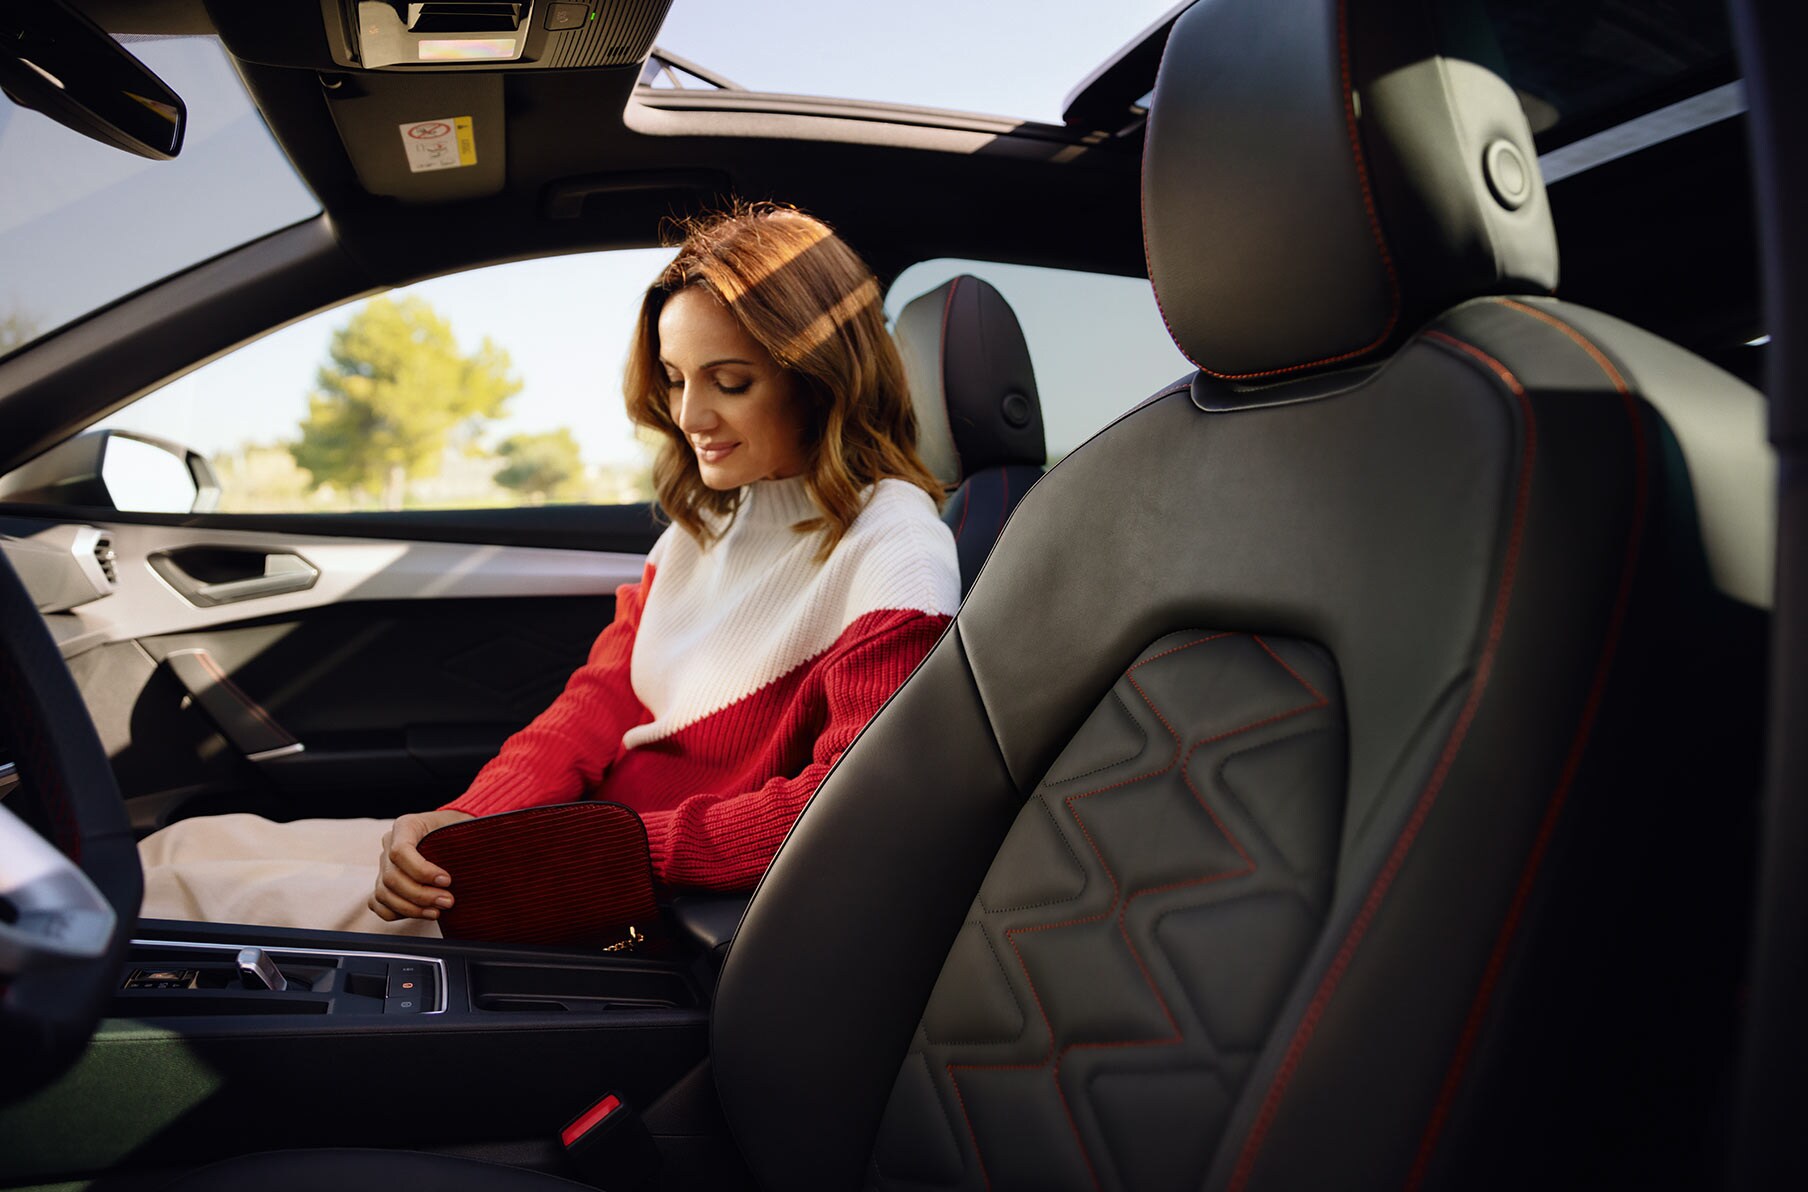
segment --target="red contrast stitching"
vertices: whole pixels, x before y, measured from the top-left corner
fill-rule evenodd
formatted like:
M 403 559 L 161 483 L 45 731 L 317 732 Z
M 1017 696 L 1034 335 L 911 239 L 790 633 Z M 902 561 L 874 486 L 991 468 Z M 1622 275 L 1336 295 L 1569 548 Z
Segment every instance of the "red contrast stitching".
M 1635 400 L 1623 376 L 1599 349 L 1568 324 L 1530 306 L 1503 297 L 1496 302 L 1549 324 L 1578 344 L 1602 370 L 1621 397 L 1631 424 L 1635 465 L 1633 512 L 1619 586 L 1581 719 L 1478 988 L 1405 1187 L 1408 1192 L 1421 1188 L 1458 1091 L 1509 950 L 1575 777 L 1601 703 L 1629 603 L 1644 530 L 1648 500 L 1646 440 Z
M 1499 305 L 1519 311 L 1546 323 L 1564 334 L 1584 350 L 1604 372 L 1613 386 L 1625 401 L 1629 412 L 1635 411 L 1629 387 L 1623 376 L 1604 353 L 1572 326 L 1539 309 L 1510 298 L 1503 298 L 1493 300 Z M 1637 432 L 1642 443 L 1642 425 Z
M 1533 410 L 1523 386 L 1505 366 L 1478 348 L 1434 329 L 1424 335 L 1482 363 L 1500 379 L 1518 402 L 1524 422 L 1524 441 L 1510 532 L 1485 644 L 1466 698 L 1436 766 L 1295 1031 L 1243 1147 L 1228 1186 L 1228 1192 L 1239 1192 L 1247 1186 L 1260 1151 L 1291 1081 L 1329 1003 L 1432 808 L 1464 742 L 1490 678 L 1510 603 L 1525 527 L 1536 448 L 1536 425 Z
M 1338 7 L 1338 50 L 1345 122 L 1363 201 L 1371 232 L 1387 276 L 1390 307 L 1384 326 L 1375 338 L 1364 346 L 1312 361 L 1270 369 L 1239 373 L 1221 373 L 1199 364 L 1200 370 L 1220 380 L 1243 380 L 1273 377 L 1359 358 L 1377 349 L 1392 336 L 1400 320 L 1402 301 L 1398 272 L 1387 245 L 1374 200 L 1365 159 L 1362 151 L 1353 95 L 1348 34 L 1347 1 L 1340 0 Z M 1145 230 L 1145 257 L 1147 251 Z
M 1161 768 L 1065 798 L 1064 803 L 1100 863 L 1113 889 L 1108 908 L 1095 914 L 1059 922 L 1008 929 L 1004 934 L 1021 968 L 1049 1038 L 1049 1052 L 1033 1064 L 950 1064 L 946 1066 L 987 1187 L 991 1187 L 976 1131 L 960 1094 L 957 1070 L 1006 1071 L 1037 1070 L 1047 1065 L 1069 1126 L 1095 1187 L 1100 1180 L 1063 1090 L 1059 1074 L 1066 1056 L 1072 1050 L 1161 1046 L 1184 1042 L 1184 1035 L 1127 929 L 1127 916 L 1132 902 L 1144 896 L 1246 876 L 1256 872 L 1255 862 L 1206 801 L 1186 770 L 1192 756 L 1200 747 L 1281 720 L 1326 706 L 1327 701 L 1258 637 L 1251 638 L 1310 692 L 1314 700 L 1289 710 L 1195 742 L 1182 759 L 1182 738 L 1135 678 L 1135 671 L 1171 654 L 1240 634 L 1216 633 L 1167 649 L 1132 666 L 1125 676 L 1174 741 L 1174 752 Z M 1172 1034 L 1153 1039 L 1072 1043 L 1054 1051 L 1055 1032 L 1016 939 L 1017 935 L 1093 923 L 1111 916 L 1115 907 L 1118 929 L 1146 985 L 1153 994 Z M 1076 801 L 1158 777 L 1178 765 L 1189 792 L 1242 861 L 1242 867 L 1137 890 L 1123 896 L 1118 880 L 1077 808 Z

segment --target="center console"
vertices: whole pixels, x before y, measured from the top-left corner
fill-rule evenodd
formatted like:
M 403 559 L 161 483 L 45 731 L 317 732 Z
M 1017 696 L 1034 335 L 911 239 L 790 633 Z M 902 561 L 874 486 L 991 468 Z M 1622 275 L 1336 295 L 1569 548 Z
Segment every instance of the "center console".
M 546 1153 L 510 1160 L 557 1165 L 559 1128 L 611 1091 L 634 1106 L 650 1106 L 707 1057 L 708 1004 L 718 952 L 690 938 L 646 941 L 635 953 L 599 953 L 554 948 L 152 920 L 140 922 L 102 1025 L 81 1061 L 58 1085 L 21 1104 L 0 1109 L 0 1186 L 27 1185 L 53 1173 L 120 1164 L 180 1167 L 238 1152 L 300 1146 L 370 1146 L 433 1149 L 542 1146 Z

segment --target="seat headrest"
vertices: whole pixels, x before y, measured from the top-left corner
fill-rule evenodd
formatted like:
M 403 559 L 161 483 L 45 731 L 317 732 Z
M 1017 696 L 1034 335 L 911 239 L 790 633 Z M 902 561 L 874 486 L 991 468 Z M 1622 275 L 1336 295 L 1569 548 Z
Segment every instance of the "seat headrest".
M 919 453 L 934 474 L 950 487 L 982 469 L 1013 464 L 1044 464 L 1046 456 L 1042 411 L 1027 343 L 1013 309 L 991 284 L 964 274 L 911 301 L 900 312 L 893 331 L 906 369 L 919 426 Z
M 1530 129 L 1513 89 L 1488 68 L 1487 23 L 1466 10 L 1478 0 L 1196 0 L 1171 29 L 1151 103 L 1143 165 L 1143 218 L 1150 275 L 1169 328 L 1180 348 L 1206 373 L 1236 379 L 1279 377 L 1359 362 L 1388 351 L 1429 318 L 1463 299 L 1496 292 L 1550 292 L 1558 277 L 1555 236 Z

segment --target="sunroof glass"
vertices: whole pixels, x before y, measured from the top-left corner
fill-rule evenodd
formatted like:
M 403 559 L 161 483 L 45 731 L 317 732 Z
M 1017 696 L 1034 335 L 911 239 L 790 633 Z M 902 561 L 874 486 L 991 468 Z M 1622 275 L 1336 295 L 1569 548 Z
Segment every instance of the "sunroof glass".
M 1483 0 L 1491 25 L 1490 44 L 1475 48 L 1519 90 L 1541 150 L 1555 148 L 1661 106 L 1693 95 L 1736 78 L 1731 32 L 1722 0 Z

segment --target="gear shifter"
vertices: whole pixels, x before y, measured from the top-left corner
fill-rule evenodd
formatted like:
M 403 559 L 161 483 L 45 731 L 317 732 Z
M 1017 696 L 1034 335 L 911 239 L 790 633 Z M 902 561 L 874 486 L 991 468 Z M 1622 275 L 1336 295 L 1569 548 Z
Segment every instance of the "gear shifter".
M 253 946 L 241 949 L 236 958 L 243 985 L 250 989 L 266 989 L 277 992 L 287 991 L 288 984 L 272 959 L 262 948 Z

